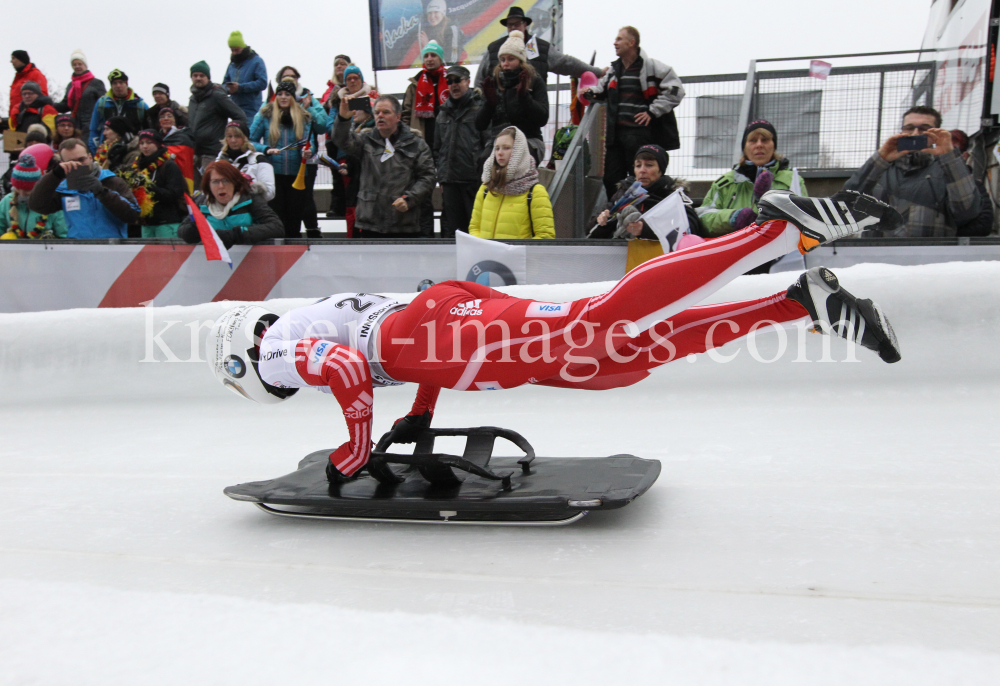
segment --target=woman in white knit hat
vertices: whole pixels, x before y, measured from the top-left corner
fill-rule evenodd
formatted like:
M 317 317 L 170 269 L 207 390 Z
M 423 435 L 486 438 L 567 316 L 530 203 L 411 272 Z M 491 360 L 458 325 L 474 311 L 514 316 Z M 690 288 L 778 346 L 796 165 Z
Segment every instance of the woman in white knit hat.
M 66 86 L 65 95 L 62 101 L 53 105 L 58 112 L 72 114 L 76 128 L 85 131 L 89 131 L 91 116 L 96 102 L 106 91 L 105 85 L 101 79 L 95 77 L 89 70 L 86 56 L 79 48 L 71 53 L 71 65 L 73 72 L 70 83 Z
M 488 239 L 555 238 L 553 213 L 549 197 L 544 186 L 539 183 L 537 168 L 528 148 L 528 143 L 524 133 L 515 127 L 508 127 L 496 137 L 493 151 L 483 167 L 482 184 L 477 195 L 469 228 L 470 235 Z
M 512 31 L 499 50 L 499 63 L 492 76 L 484 80 L 482 90 L 486 102 L 477 115 L 476 123 L 478 130 L 489 130 L 494 137 L 507 127 L 516 126 L 527 139 L 531 154 L 536 164 L 540 165 L 545 153 L 545 146 L 542 136 L 542 127 L 548 122 L 549 108 L 546 85 L 527 59 L 522 31 Z

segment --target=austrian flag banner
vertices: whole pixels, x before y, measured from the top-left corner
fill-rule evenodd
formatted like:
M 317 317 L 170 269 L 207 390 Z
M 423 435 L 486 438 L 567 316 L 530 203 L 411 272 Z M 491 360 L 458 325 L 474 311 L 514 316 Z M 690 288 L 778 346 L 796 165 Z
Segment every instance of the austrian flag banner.
M 221 260 L 227 262 L 232 270 L 233 263 L 223 243 L 189 195 L 185 194 L 185 200 L 188 206 L 189 213 L 198 229 L 201 241 L 204 246 L 207 260 Z
M 827 79 L 831 72 L 832 66 L 830 63 L 820 60 L 811 60 L 809 70 L 809 76 L 825 80 Z

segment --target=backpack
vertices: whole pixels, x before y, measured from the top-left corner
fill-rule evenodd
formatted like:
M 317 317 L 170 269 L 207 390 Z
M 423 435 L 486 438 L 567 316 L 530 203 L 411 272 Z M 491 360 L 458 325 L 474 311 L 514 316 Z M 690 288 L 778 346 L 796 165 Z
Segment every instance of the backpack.
M 559 129 L 556 133 L 553 140 L 551 160 L 560 160 L 564 159 L 565 154 L 579 127 L 576 125 L 567 125 Z M 584 172 L 587 173 L 591 167 L 591 159 L 589 146 L 584 146 Z

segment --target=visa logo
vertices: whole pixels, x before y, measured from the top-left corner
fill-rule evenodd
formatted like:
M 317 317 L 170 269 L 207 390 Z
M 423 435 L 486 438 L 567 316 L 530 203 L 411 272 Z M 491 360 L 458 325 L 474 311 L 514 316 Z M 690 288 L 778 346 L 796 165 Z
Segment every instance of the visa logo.
M 526 317 L 556 317 L 568 314 L 570 310 L 570 303 L 553 303 L 533 302 L 528 307 L 526 313 Z

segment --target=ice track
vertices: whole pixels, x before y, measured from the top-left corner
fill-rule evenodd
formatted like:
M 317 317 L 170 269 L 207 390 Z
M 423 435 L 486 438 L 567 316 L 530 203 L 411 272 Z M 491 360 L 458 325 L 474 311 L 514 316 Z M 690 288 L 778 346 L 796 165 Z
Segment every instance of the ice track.
M 519 431 L 544 455 L 630 453 L 663 461 L 663 473 L 650 492 L 628 507 L 558 529 L 482 529 L 296 521 L 274 518 L 221 495 L 226 485 L 280 475 L 313 449 L 337 446 L 347 437 L 332 397 L 306 391 L 278 407 L 257 407 L 222 390 L 201 362 L 165 362 L 167 349 L 180 360 L 191 359 L 192 322 L 213 320 L 227 305 L 0 315 L 0 373 L 6 396 L 0 452 L 0 684 L 227 684 L 267 679 L 288 683 L 449 684 L 623 683 L 636 684 L 1000 684 L 1000 360 L 1000 263 L 966 263 L 911 267 L 864 265 L 837 271 L 844 288 L 882 304 L 900 337 L 904 361 L 888 366 L 869 353 L 832 340 L 830 362 L 822 362 L 821 338 L 808 336 L 802 363 L 793 331 L 784 355 L 768 365 L 754 360 L 745 342 L 721 349 L 731 363 L 677 360 L 633 388 L 599 393 L 533 387 L 498 393 L 443 393 L 435 422 L 442 426 L 497 424 Z M 741 278 L 715 297 L 716 301 L 762 296 L 785 288 L 792 274 Z M 376 391 L 376 436 L 408 409 L 414 387 Z M 608 284 L 513 288 L 514 295 L 564 301 L 601 292 Z M 772 332 L 757 337 L 759 357 L 775 357 L 779 337 Z M 272 301 L 279 313 L 301 301 Z M 147 345 L 147 326 L 164 343 Z

